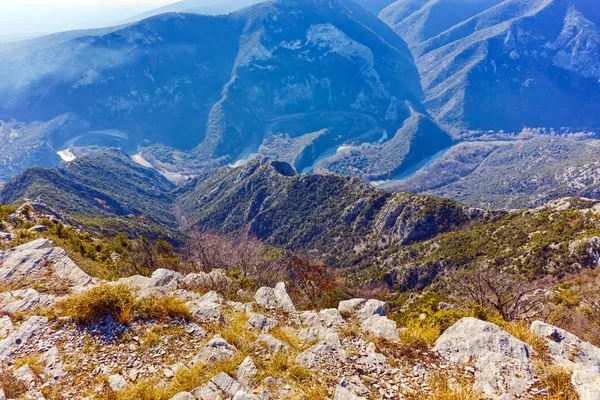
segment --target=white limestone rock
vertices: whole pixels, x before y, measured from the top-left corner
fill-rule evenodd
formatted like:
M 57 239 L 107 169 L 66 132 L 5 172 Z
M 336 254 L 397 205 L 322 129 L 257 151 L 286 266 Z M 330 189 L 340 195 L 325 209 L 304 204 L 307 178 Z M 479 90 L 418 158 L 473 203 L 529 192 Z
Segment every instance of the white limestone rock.
M 146 288 L 151 288 L 170 289 L 175 290 L 183 277 L 180 273 L 165 269 L 158 269 L 154 271 Z
M 268 352 L 272 353 L 276 353 L 287 350 L 290 348 L 288 344 L 282 341 L 277 339 L 270 335 L 266 334 L 260 334 L 255 343 L 257 345 L 266 348 Z
M 22 325 L 12 332 L 4 339 L 0 341 L 0 362 L 4 361 L 15 353 L 32 339 L 46 329 L 48 321 L 47 318 L 38 316 L 33 316 L 23 323 Z
M 108 377 L 108 381 L 110 389 L 115 392 L 120 392 L 126 389 L 127 385 L 127 381 L 126 380 L 122 375 L 118 374 L 113 374 Z
M 600 374 L 586 370 L 575 370 L 572 375 L 571 382 L 573 386 L 577 392 L 580 400 L 596 400 L 600 399 Z
M 252 380 L 257 376 L 258 370 L 256 366 L 253 361 L 252 357 L 248 356 L 243 361 L 238 367 L 236 375 L 237 380 L 244 385 L 249 385 Z
M 4 316 L 0 317 L 0 339 L 4 339 L 13 329 L 14 327 L 11 318 L 8 316 Z
M 253 314 L 245 324 L 247 328 L 255 329 L 262 332 L 269 332 L 279 324 L 275 319 L 271 319 L 259 314 Z
M 363 321 L 374 315 L 386 316 L 385 307 L 386 302 L 374 299 L 365 300 L 367 299 L 350 299 L 352 300 L 341 301 L 338 306 L 338 310 L 341 314 L 357 318 L 359 321 Z
M 56 383 L 67 374 L 64 369 L 64 366 L 60 357 L 60 353 L 57 347 L 55 346 L 46 352 L 41 356 L 40 361 L 44 363 L 44 367 L 43 374 L 47 385 L 51 385 Z
M 234 357 L 237 350 L 235 346 L 229 344 L 219 335 L 215 335 L 199 352 L 192 361 L 194 364 L 199 362 L 207 364 L 230 359 Z
M 475 380 L 474 389 L 484 393 L 489 399 L 502 399 L 521 394 L 535 382 L 535 367 L 530 360 L 530 356 L 535 353 L 528 345 L 514 337 L 494 324 L 473 318 L 463 318 L 443 333 L 434 346 L 434 350 L 450 362 L 465 365 L 471 363 L 475 364 Z
M 374 336 L 378 338 L 382 338 L 391 342 L 395 342 L 399 341 L 399 336 L 396 322 L 389 319 L 385 317 L 378 315 L 373 315 L 362 322 L 361 327 L 363 331 Z
M 5 251 L 0 251 L 0 280 L 17 279 L 25 279 L 37 274 L 43 275 L 49 272 L 56 276 L 69 282 L 72 287 L 84 288 L 92 285 L 97 281 L 80 269 L 67 255 L 63 249 L 53 247 L 52 242 L 47 239 L 37 239 L 33 241 Z
M 277 310 L 289 313 L 295 313 L 296 309 L 287 292 L 284 283 L 280 282 L 274 287 L 276 288 L 263 287 L 258 290 L 255 295 L 255 300 L 257 304 L 267 310 Z
M 600 348 L 596 347 L 591 344 L 564 330 L 540 321 L 533 321 L 531 328 L 532 332 L 538 337 L 545 339 L 548 353 L 552 359 L 553 363 L 565 368 L 573 370 L 575 369 L 592 371 L 600 374 Z

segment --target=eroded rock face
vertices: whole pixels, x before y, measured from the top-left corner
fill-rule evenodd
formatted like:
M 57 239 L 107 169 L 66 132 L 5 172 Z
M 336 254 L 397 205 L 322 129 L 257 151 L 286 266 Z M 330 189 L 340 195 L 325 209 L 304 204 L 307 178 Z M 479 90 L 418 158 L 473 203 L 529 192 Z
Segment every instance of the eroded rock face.
M 583 370 L 575 370 L 572 375 L 571 382 L 573 386 L 577 392 L 580 400 L 596 400 L 600 399 L 600 374 L 594 372 Z
M 522 393 L 535 382 L 534 367 L 530 360 L 533 351 L 528 345 L 509 334 L 494 324 L 472 318 L 463 318 L 444 332 L 436 342 L 434 350 L 450 362 L 465 365 L 471 363 L 475 365 L 475 389 L 494 399 Z
M 289 313 L 295 313 L 296 309 L 286 290 L 284 282 L 280 282 L 274 287 L 276 288 L 263 287 L 258 290 L 255 295 L 255 300 L 258 305 L 267 310 L 277 310 Z
M 4 339 L 0 341 L 0 362 L 5 360 L 40 333 L 46 328 L 48 321 L 45 317 L 34 316 L 31 317 L 19 327 L 11 333 Z
M 233 358 L 237 350 L 235 346 L 229 344 L 219 335 L 215 335 L 199 352 L 192 361 L 194 364 L 200 362 L 206 364 Z
M 367 299 L 350 299 L 352 300 L 341 301 L 338 306 L 338 310 L 340 314 L 345 316 L 356 317 L 358 320 L 363 321 L 374 315 L 386 316 L 385 307 L 385 302 L 374 299 L 365 300 Z
M 67 255 L 63 249 L 53 247 L 52 242 L 47 239 L 37 239 L 33 241 L 11 249 L 6 251 L 0 251 L 0 280 L 17 280 L 24 281 L 49 274 L 66 281 L 70 288 L 77 288 L 81 289 L 89 287 L 96 281 L 80 269 Z
M 600 349 L 570 333 L 557 327 L 538 321 L 533 321 L 531 328 L 532 332 L 538 337 L 546 339 L 546 344 L 548 352 L 554 363 L 563 367 L 570 369 L 577 369 L 590 371 L 600 373 Z

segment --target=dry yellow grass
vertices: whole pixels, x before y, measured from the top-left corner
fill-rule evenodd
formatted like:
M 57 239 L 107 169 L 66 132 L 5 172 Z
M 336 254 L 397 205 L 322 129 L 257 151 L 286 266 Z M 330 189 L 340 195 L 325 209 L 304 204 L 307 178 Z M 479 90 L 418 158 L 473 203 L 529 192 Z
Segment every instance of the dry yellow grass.
M 147 319 L 175 318 L 180 319 L 191 319 L 189 310 L 182 301 L 171 296 L 151 297 L 136 299 L 127 285 L 114 285 L 106 284 L 92 288 L 86 292 L 71 297 L 58 303 L 54 307 L 58 315 L 70 317 L 75 323 L 84 324 L 95 322 L 105 316 L 111 316 L 115 318 L 122 324 L 127 325 L 136 318 Z

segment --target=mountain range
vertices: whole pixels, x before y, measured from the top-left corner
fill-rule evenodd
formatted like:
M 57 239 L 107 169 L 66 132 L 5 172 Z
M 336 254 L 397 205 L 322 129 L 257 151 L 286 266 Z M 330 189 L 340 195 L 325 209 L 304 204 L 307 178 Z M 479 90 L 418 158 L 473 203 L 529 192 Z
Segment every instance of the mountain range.
M 54 168 L 31 168 L 0 188 L 0 204 L 42 204 L 71 217 L 82 231 L 94 236 L 124 233 L 131 237 L 164 238 L 178 245 L 191 230 L 229 234 L 243 233 L 281 249 L 312 254 L 340 271 L 347 279 L 360 285 L 385 283 L 391 288 L 402 291 L 421 289 L 431 284 L 440 272 L 449 268 L 464 268 L 488 260 L 535 277 L 575 272 L 582 268 L 595 268 L 598 230 L 597 211 L 600 206 L 597 200 L 566 198 L 533 209 L 508 211 L 476 208 L 455 201 L 434 196 L 392 192 L 375 188 L 360 179 L 333 175 L 297 174 L 289 164 L 260 157 L 238 167 L 223 167 L 206 172 L 178 187 L 150 168 L 135 163 L 123 152 L 116 150 L 101 150 Z
M 382 10 L 379 16 L 407 41 L 418 65 L 425 94 L 424 104 L 439 123 L 459 136 L 468 136 L 471 131 L 500 130 L 518 132 L 524 127 L 568 128 L 575 129 L 588 128 L 597 129 L 600 124 L 599 116 L 600 100 L 598 96 L 600 85 L 600 35 L 597 3 L 591 0 L 429 0 L 399 0 Z
M 254 157 L 267 157 L 287 162 L 297 171 L 360 177 L 393 190 L 408 190 L 447 196 L 472 204 L 500 207 L 536 206 L 558 195 L 594 195 L 594 191 L 579 188 L 558 177 L 576 175 L 586 182 L 594 155 L 599 109 L 600 61 L 598 53 L 600 14 L 590 0 L 404 0 L 355 3 L 349 0 L 276 0 L 262 3 L 231 1 L 211 4 L 212 12 L 203 1 L 182 1 L 131 19 L 148 18 L 109 28 L 67 32 L 0 46 L 0 168 L 0 181 L 6 181 L 32 165 L 53 166 L 101 147 L 121 148 L 141 165 L 154 167 L 177 183 L 224 165 L 242 165 Z M 503 174 L 536 165 L 527 185 L 519 172 L 499 190 Z M 518 158 L 501 152 L 497 140 L 524 144 Z M 485 161 L 492 153 L 500 157 L 491 169 Z M 574 135 L 575 139 L 543 139 L 549 135 Z M 553 158 L 569 157 L 567 163 L 551 163 Z M 533 143 L 523 132 L 536 131 Z
M 380 20 L 349 0 L 321 1 L 279 0 L 260 4 L 229 15 L 164 14 L 129 26 L 99 31 L 64 34 L 4 47 L 1 51 L 0 119 L 29 124 L 36 121 L 50 121 L 60 116 L 81 120 L 82 124 L 47 135 L 46 147 L 59 151 L 74 146 L 97 145 L 119 146 L 132 154 L 142 147 L 160 144 L 147 150 L 148 158 L 179 168 L 200 168 L 234 162 L 258 151 L 260 146 L 274 150 L 273 144 L 282 138 L 289 143 L 277 150 L 277 156 L 291 159 L 298 170 L 309 168 L 324 153 L 345 143 L 372 143 L 393 136 L 407 118 L 416 113 L 429 118 L 421 102 L 422 92 L 418 72 L 406 43 Z M 405 158 L 420 159 L 449 144 L 449 137 L 443 134 L 424 145 L 409 146 Z M 25 141 L 28 134 L 17 131 L 9 143 Z M 403 157 L 396 157 L 393 168 L 402 168 Z M 418 142 L 428 139 L 415 136 L 406 138 Z

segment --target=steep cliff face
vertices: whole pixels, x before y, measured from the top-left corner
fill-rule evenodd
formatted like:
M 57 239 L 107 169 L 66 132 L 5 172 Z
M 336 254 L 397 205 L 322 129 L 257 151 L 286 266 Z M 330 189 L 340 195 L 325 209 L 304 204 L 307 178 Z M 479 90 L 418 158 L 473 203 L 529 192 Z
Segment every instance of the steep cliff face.
M 600 99 L 597 95 L 600 75 L 600 59 L 598 55 L 600 35 L 596 24 L 597 14 L 588 1 L 552 0 L 520 1 L 516 0 L 489 0 L 473 2 L 461 0 L 438 0 L 432 1 L 400 0 L 383 10 L 379 16 L 406 39 L 414 54 L 421 74 L 426 97 L 425 105 L 441 124 L 455 128 L 456 134 L 470 130 L 503 130 L 518 131 L 525 126 L 542 127 L 600 128 L 599 113 Z

